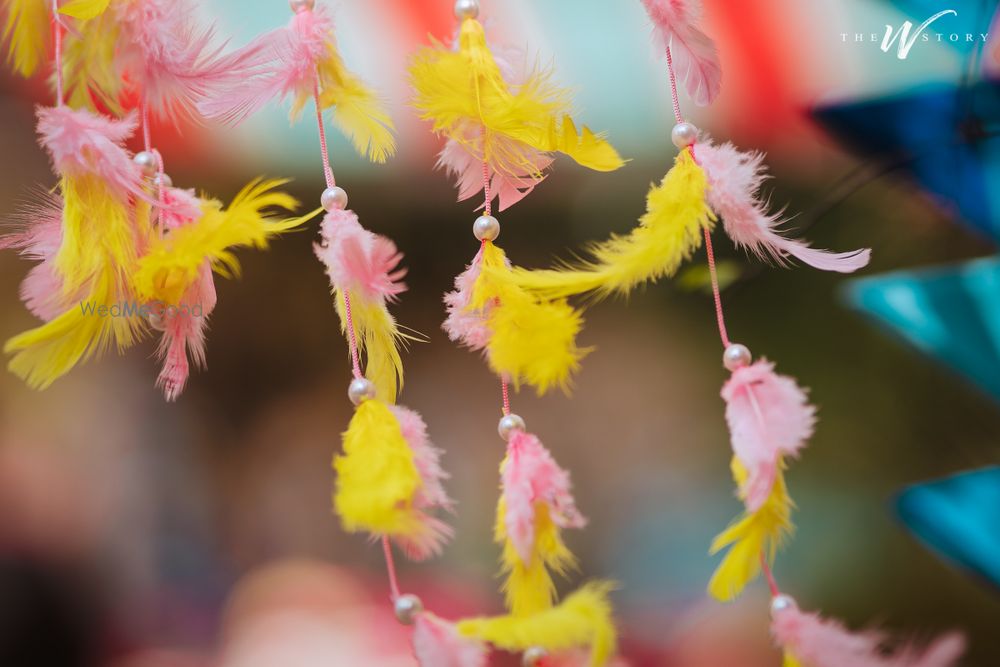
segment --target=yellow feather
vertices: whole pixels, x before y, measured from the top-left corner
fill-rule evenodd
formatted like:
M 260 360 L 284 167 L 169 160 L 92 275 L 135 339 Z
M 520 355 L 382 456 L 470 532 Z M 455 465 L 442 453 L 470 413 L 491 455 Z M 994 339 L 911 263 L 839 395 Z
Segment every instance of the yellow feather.
M 785 652 L 784 654 L 782 667 L 803 667 L 802 663 L 793 655 L 789 652 Z
M 351 293 L 351 312 L 359 354 L 364 357 L 365 376 L 375 384 L 378 399 L 391 404 L 395 402 L 403 382 L 403 367 L 399 349 L 410 336 L 401 332 L 395 320 L 383 303 L 364 300 Z M 336 310 L 341 322 L 341 330 L 346 334 L 346 317 L 343 295 L 336 289 L 334 295 Z
M 19 74 L 25 77 L 29 77 L 34 74 L 41 63 L 46 62 L 49 37 L 51 30 L 49 23 L 49 4 L 43 0 L 4 0 L 6 16 L 3 32 L 3 39 L 8 45 L 8 60 Z
M 487 358 L 491 369 L 497 374 L 510 379 L 517 388 L 522 382 L 535 386 L 539 394 L 543 394 L 554 386 L 568 391 L 570 377 L 579 367 L 579 363 L 589 350 L 578 348 L 575 338 L 584 324 L 581 314 L 563 300 L 541 301 L 514 283 L 512 270 L 507 263 L 503 251 L 493 243 L 487 243 L 484 249 L 480 274 L 473 288 L 469 306 L 470 310 L 488 312 L 487 325 L 491 332 Z
M 432 121 L 432 130 L 462 144 L 471 154 L 487 161 L 498 171 L 511 175 L 534 174 L 537 170 L 534 162 L 526 157 L 524 146 L 539 150 L 564 152 L 582 165 L 593 169 L 608 171 L 621 167 L 624 163 L 609 143 L 585 127 L 579 136 L 572 121 L 568 118 L 571 105 L 569 92 L 552 84 L 550 71 L 536 68 L 522 85 L 513 90 L 508 86 L 487 44 L 482 24 L 474 19 L 465 19 L 461 27 L 457 52 L 437 41 L 415 53 L 410 66 L 410 78 L 416 93 L 414 103 L 422 119 Z
M 199 270 L 206 259 L 210 261 L 214 271 L 226 277 L 239 275 L 239 263 L 232 249 L 241 246 L 264 248 L 272 236 L 300 226 L 317 211 L 301 217 L 282 219 L 271 218 L 265 211 L 274 208 L 290 210 L 298 206 L 298 202 L 291 196 L 275 189 L 288 181 L 256 179 L 243 188 L 233 200 L 228 209 L 223 209 L 220 202 L 205 199 L 202 204 L 202 216 L 199 220 L 172 230 L 162 237 L 153 240 L 147 252 L 140 261 L 135 278 L 136 291 L 142 299 L 170 305 L 179 303 L 182 296 L 198 277 Z
M 67 102 L 71 107 L 95 109 L 100 106 L 118 116 L 123 113 L 120 100 L 125 84 L 114 61 L 120 33 L 120 29 L 113 12 L 105 12 L 79 24 L 79 34 L 67 33 L 64 38 L 63 49 L 63 77 Z
M 110 0 L 71 0 L 59 8 L 59 13 L 79 19 L 85 20 L 94 18 L 104 13 L 110 4 Z
M 337 476 L 333 502 L 345 530 L 350 532 L 367 531 L 375 534 L 409 537 L 426 529 L 412 508 L 413 498 L 422 481 L 414 462 L 412 452 L 403 436 L 399 423 L 386 404 L 378 399 L 370 399 L 359 405 L 343 438 L 343 454 L 334 456 L 333 466 Z
M 752 514 L 746 513 L 715 538 L 710 548 L 712 555 L 729 548 L 713 575 L 708 588 L 710 595 L 721 601 L 731 601 L 738 597 L 746 585 L 761 573 L 761 557 L 772 563 L 779 547 L 792 530 L 791 511 L 794 506 L 788 494 L 783 472 L 783 464 L 779 461 L 779 469 L 771 494 L 758 511 Z M 734 456 L 732 467 L 737 484 L 741 486 L 747 472 Z
M 626 295 L 638 285 L 672 275 L 701 245 L 703 230 L 711 227 L 715 219 L 705 200 L 708 185 L 705 173 L 695 162 L 688 150 L 678 154 L 674 167 L 666 174 L 660 185 L 652 187 L 647 197 L 647 211 L 640 219 L 639 224 L 626 236 L 613 236 L 606 241 L 593 245 L 589 250 L 593 260 L 570 264 L 561 269 L 535 270 L 515 269 L 514 276 L 516 284 L 544 298 L 552 299 L 590 292 L 601 298 L 617 293 Z
M 567 597 L 560 605 L 529 617 L 506 616 L 460 620 L 456 627 L 461 635 L 490 643 L 499 648 L 510 651 L 522 651 L 535 645 L 554 652 L 584 646 L 590 646 L 590 667 L 599 667 L 605 664 L 616 648 L 617 639 L 608 594 L 613 588 L 612 584 L 605 582 L 591 582 Z
M 503 574 L 506 578 L 502 590 L 505 596 L 505 603 L 512 616 L 519 617 L 530 616 L 551 608 L 557 597 L 556 587 L 549 573 L 550 569 L 562 576 L 577 565 L 575 558 L 562 541 L 559 529 L 551 519 L 547 505 L 537 504 L 535 511 L 535 544 L 530 562 L 525 565 L 507 534 L 504 523 L 505 504 L 502 496 L 498 503 L 494 533 L 495 541 L 503 545 L 501 561 Z

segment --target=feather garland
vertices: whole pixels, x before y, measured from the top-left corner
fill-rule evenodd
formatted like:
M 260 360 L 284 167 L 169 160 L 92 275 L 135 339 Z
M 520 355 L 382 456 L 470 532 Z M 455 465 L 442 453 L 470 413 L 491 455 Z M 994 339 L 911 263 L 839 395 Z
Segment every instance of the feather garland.
M 7 59 L 17 73 L 24 77 L 30 77 L 36 72 L 40 65 L 46 61 L 50 38 L 50 4 L 40 0 L 3 0 L 4 17 L 3 40 L 7 45 Z
M 768 500 L 778 472 L 781 459 L 794 458 L 812 435 L 815 423 L 815 408 L 809 404 L 805 393 L 792 378 L 775 374 L 773 363 L 763 359 L 753 364 L 737 368 L 722 389 L 721 395 L 726 402 L 726 417 L 729 427 L 733 452 L 746 472 L 745 480 L 740 487 L 740 496 L 745 502 L 747 511 L 756 512 Z
M 711 104 L 721 91 L 722 71 L 714 42 L 698 27 L 702 17 L 701 3 L 697 0 L 642 0 L 655 29 L 657 40 L 662 51 L 669 47 L 680 79 L 685 82 L 687 91 L 697 105 L 704 106 Z
M 715 219 L 706 202 L 708 183 L 705 173 L 695 161 L 689 150 L 684 150 L 676 158 L 674 167 L 667 173 L 660 185 L 653 186 L 647 197 L 647 212 L 640 218 L 639 225 L 626 236 L 614 236 L 589 248 L 593 260 L 566 264 L 564 268 L 544 270 L 514 269 L 514 283 L 544 299 L 554 299 L 592 292 L 598 299 L 617 293 L 625 296 L 642 283 L 655 281 L 675 274 L 682 262 L 701 246 L 703 229 L 710 229 Z
M 441 481 L 431 471 L 426 481 L 421 475 L 414 452 L 404 433 L 403 426 L 388 404 L 376 398 L 364 401 L 358 407 L 343 438 L 343 453 L 334 457 L 333 466 L 336 473 L 336 487 L 333 500 L 344 529 L 349 532 L 367 531 L 374 536 L 385 535 L 414 548 L 410 555 L 429 555 L 437 553 L 450 532 L 444 524 L 425 513 L 430 501 L 440 501 L 433 486 Z M 407 412 L 408 432 L 412 437 L 414 414 Z M 429 470 L 424 460 L 425 471 Z
M 747 584 L 760 574 L 762 557 L 772 563 L 780 546 L 793 529 L 790 512 L 794 506 L 788 494 L 783 472 L 785 467 L 779 458 L 774 482 L 769 496 L 762 506 L 754 512 L 746 512 L 713 540 L 710 550 L 711 555 L 728 550 L 713 575 L 708 587 L 709 593 L 719 601 L 728 602 L 737 598 Z M 735 456 L 732 460 L 733 477 L 740 488 L 745 487 L 748 474 Z
M 458 633 L 456 626 L 428 612 L 418 614 L 415 622 L 412 642 L 415 656 L 420 667 L 487 667 L 489 654 L 488 648 L 481 642 L 464 637 Z
M 332 109 L 333 119 L 349 139 L 359 153 L 374 162 L 383 163 L 395 153 L 394 126 L 379 97 L 359 78 L 347 69 L 336 46 L 333 20 L 325 7 L 298 11 L 287 26 L 263 35 L 245 49 L 250 52 L 246 58 L 256 61 L 254 74 L 243 79 L 228 82 L 217 89 L 212 99 L 205 99 L 198 105 L 204 116 L 218 118 L 230 123 L 240 122 L 272 100 L 292 98 L 291 119 L 297 118 L 308 101 L 318 92 L 321 109 Z
M 504 252 L 491 241 L 483 245 L 479 266 L 479 275 L 474 282 L 466 310 L 471 313 L 482 313 L 490 333 L 486 349 L 488 362 L 492 370 L 500 376 L 507 378 L 517 387 L 524 383 L 534 386 L 540 395 L 555 387 L 568 391 L 571 375 L 578 370 L 580 361 L 590 350 L 577 347 L 576 337 L 583 325 L 582 315 L 564 300 L 542 301 L 517 285 Z
M 582 528 L 587 522 L 578 511 L 571 493 L 569 475 L 555 461 L 536 436 L 519 430 L 513 432 L 508 443 L 507 454 L 501 466 L 502 493 L 498 506 L 494 540 L 503 545 L 502 569 L 506 576 L 503 588 L 507 606 L 513 616 L 530 616 L 550 608 L 556 597 L 556 590 L 548 570 L 563 575 L 576 564 L 575 558 L 562 541 L 560 530 L 570 528 Z
M 366 376 L 375 384 L 379 398 L 394 403 L 404 380 L 400 348 L 410 336 L 401 331 L 386 306 L 407 288 L 400 282 L 406 271 L 397 267 L 402 257 L 391 240 L 368 231 L 361 226 L 355 213 L 349 210 L 336 209 L 326 214 L 321 226 L 321 240 L 314 247 L 315 253 L 325 266 L 329 277 L 342 330 L 350 338 L 344 295 L 349 294 L 351 301 L 351 319 L 354 325 L 354 337 L 358 344 L 359 353 L 366 357 Z
M 488 642 L 499 648 L 510 651 L 521 651 L 537 646 L 553 652 L 586 646 L 590 647 L 589 667 L 602 667 L 615 651 L 617 641 L 611 605 L 607 597 L 614 586 L 607 582 L 591 582 L 569 596 L 559 605 L 531 616 L 506 616 L 466 619 L 456 623 L 458 631 L 463 636 Z
M 476 194 L 472 182 L 472 164 L 478 165 L 481 186 L 482 165 L 486 163 L 490 180 L 500 185 L 494 192 L 503 194 L 501 210 L 526 194 L 543 178 L 543 172 L 551 163 L 551 152 L 561 152 L 585 167 L 600 171 L 614 171 L 625 163 L 609 142 L 586 127 L 579 131 L 569 115 L 571 105 L 569 92 L 552 84 L 552 71 L 536 67 L 518 84 L 513 85 L 504 78 L 504 73 L 487 43 L 484 28 L 478 20 L 467 18 L 461 24 L 456 50 L 436 41 L 417 52 L 410 62 L 410 80 L 415 92 L 414 104 L 423 120 L 431 121 L 433 131 L 449 140 L 439 163 L 459 178 L 461 199 Z
M 782 595 L 773 600 L 771 631 L 776 643 L 785 651 L 785 665 L 793 667 L 955 667 L 965 650 L 965 641 L 959 633 L 949 633 L 922 647 L 907 643 L 889 643 L 884 635 L 878 632 L 852 633 L 837 621 L 824 619 L 817 614 L 802 612 L 792 598 Z
M 764 153 L 742 153 L 731 144 L 715 145 L 708 141 L 698 143 L 698 161 L 709 177 L 708 202 L 716 214 L 721 217 L 726 231 L 735 244 L 763 260 L 771 260 L 779 264 L 786 264 L 790 256 L 818 269 L 846 273 L 851 273 L 869 264 L 871 250 L 867 249 L 838 253 L 813 248 L 803 241 L 785 238 L 776 232 L 786 223 L 780 213 L 768 213 L 766 202 L 761 199 L 759 194 L 763 181 L 769 178 L 763 163 Z

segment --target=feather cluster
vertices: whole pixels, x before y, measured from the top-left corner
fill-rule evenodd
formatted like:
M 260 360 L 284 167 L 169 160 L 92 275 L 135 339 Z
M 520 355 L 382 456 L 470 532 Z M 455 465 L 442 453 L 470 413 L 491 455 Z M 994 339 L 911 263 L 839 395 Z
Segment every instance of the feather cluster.
M 578 511 L 571 493 L 569 474 L 558 465 L 536 436 L 522 431 L 515 431 L 509 440 L 506 457 L 501 465 L 502 494 L 498 506 L 494 539 L 503 546 L 502 561 L 506 579 L 504 589 L 508 609 L 515 616 L 530 616 L 551 607 L 557 592 L 548 570 L 563 574 L 577 562 L 562 540 L 560 533 L 562 529 L 583 527 L 587 521 Z
M 398 542 L 412 558 L 423 558 L 438 553 L 443 543 L 450 535 L 450 529 L 442 522 L 430 516 L 427 512 L 437 507 L 449 508 L 452 504 L 441 487 L 442 472 L 438 460 L 438 452 L 427 442 L 425 425 L 416 413 L 392 407 L 378 399 L 370 399 L 359 405 L 343 438 L 343 453 L 335 456 L 333 466 L 336 473 L 336 487 L 333 500 L 344 529 L 350 532 L 366 531 L 375 536 L 388 536 Z
M 552 163 L 551 153 L 564 153 L 583 166 L 600 171 L 612 171 L 625 164 L 609 142 L 585 127 L 579 131 L 569 114 L 571 105 L 569 92 L 552 83 L 550 70 L 537 68 L 515 81 L 510 68 L 501 66 L 488 45 L 483 25 L 477 19 L 467 18 L 461 24 L 456 50 L 437 41 L 417 52 L 410 64 L 410 79 L 415 92 L 414 103 L 422 119 L 431 121 L 433 131 L 449 140 L 439 162 L 458 178 L 460 198 L 470 197 L 481 189 L 484 163 L 495 195 L 501 195 L 501 210 L 527 194 L 543 177 L 543 171 Z
M 2 3 L 4 15 L 3 40 L 7 46 L 7 59 L 17 73 L 25 77 L 31 77 L 46 59 L 50 40 L 50 4 L 40 0 L 6 0 Z
M 737 368 L 722 389 L 721 394 L 726 403 L 726 417 L 729 427 L 733 452 L 746 472 L 746 478 L 739 491 L 749 512 L 755 512 L 764 504 L 771 493 L 782 459 L 795 458 L 812 434 L 815 422 L 815 408 L 809 404 L 805 393 L 792 378 L 776 374 L 772 363 L 763 359 L 753 364 Z
M 577 347 L 576 336 L 584 324 L 580 313 L 563 300 L 541 300 L 514 283 L 514 273 L 503 251 L 491 242 L 485 242 L 470 267 L 456 279 L 456 290 L 444 297 L 449 311 L 444 326 L 450 337 L 475 350 L 484 349 L 491 369 L 500 376 L 508 379 L 517 387 L 524 383 L 534 386 L 541 395 L 555 386 L 568 391 L 570 379 L 587 350 Z
M 404 376 L 399 348 L 406 338 L 389 312 L 387 304 L 407 288 L 400 282 L 406 271 L 397 267 L 402 257 L 391 240 L 364 229 L 353 210 L 335 209 L 326 214 L 321 225 L 321 240 L 315 246 L 316 255 L 325 266 L 330 280 L 342 329 L 349 338 L 345 296 L 350 300 L 351 316 L 360 353 L 365 354 L 367 377 L 375 383 L 380 398 L 390 403 L 394 403 Z
M 702 16 L 700 0 L 642 0 L 649 16 L 654 25 L 657 41 L 662 50 L 669 48 L 679 77 L 686 85 L 687 91 L 696 104 L 704 106 L 712 103 L 721 90 L 722 72 L 714 42 L 699 28 Z
M 463 636 L 487 642 L 501 649 L 512 651 L 521 651 L 538 646 L 554 653 L 580 647 L 590 647 L 589 667 L 602 667 L 614 653 L 617 641 L 611 605 L 607 597 L 614 586 L 606 582 L 592 582 L 566 597 L 561 604 L 528 617 L 512 615 L 461 620 L 456 624 L 459 633 Z
M 705 141 L 698 144 L 697 151 L 699 163 L 706 172 L 710 186 L 707 195 L 709 205 L 722 220 L 726 231 L 735 244 L 761 259 L 783 264 L 791 257 L 820 270 L 849 273 L 865 267 L 869 263 L 871 251 L 867 249 L 838 253 L 812 248 L 806 242 L 782 237 L 777 231 L 786 224 L 780 213 L 768 213 L 767 203 L 760 198 L 761 185 L 768 177 L 762 153 L 743 153 L 729 143 L 718 145 Z
M 816 614 L 803 612 L 789 596 L 781 596 L 773 606 L 771 631 L 776 643 L 785 651 L 785 667 L 955 667 L 964 652 L 965 642 L 961 635 L 954 633 L 947 634 L 922 647 L 908 643 L 889 642 L 884 634 L 878 632 L 852 633 L 839 622 L 825 619 Z
M 361 79 L 347 69 L 336 46 L 333 20 L 325 7 L 298 11 L 288 25 L 261 36 L 243 50 L 244 57 L 253 64 L 253 72 L 248 76 L 216 88 L 214 96 L 201 102 L 199 108 L 205 116 L 219 118 L 232 123 L 240 122 L 272 100 L 292 98 L 291 118 L 297 118 L 308 101 L 317 95 L 320 108 L 332 110 L 333 119 L 359 152 L 375 162 L 383 162 L 395 152 L 392 121 L 378 97 Z
M 416 617 L 412 639 L 414 654 L 420 667 L 487 667 L 489 655 L 488 647 L 480 641 L 460 635 L 455 625 L 440 618 L 429 612 L 423 612 Z

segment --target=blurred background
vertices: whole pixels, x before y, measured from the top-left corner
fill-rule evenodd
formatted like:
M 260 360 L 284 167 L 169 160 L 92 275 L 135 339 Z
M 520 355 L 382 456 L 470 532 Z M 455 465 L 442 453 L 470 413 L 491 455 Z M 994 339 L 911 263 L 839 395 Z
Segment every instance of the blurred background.
M 998 585 L 939 559 L 908 533 L 893 507 L 904 486 L 1000 462 L 1000 301 L 995 263 L 966 264 L 995 253 L 1000 185 L 991 130 L 1000 118 L 994 86 L 975 83 L 998 67 L 995 42 L 949 44 L 948 33 L 988 34 L 996 1 L 954 0 L 959 17 L 933 25 L 946 39 L 917 43 L 905 61 L 878 49 L 886 24 L 919 23 L 948 3 L 911 1 L 705 0 L 708 28 L 719 43 L 726 82 L 721 100 L 710 112 L 684 106 L 694 122 L 720 139 L 769 152 L 771 201 L 798 215 L 791 225 L 821 248 L 875 250 L 862 282 L 805 268 L 777 269 L 749 261 L 718 234 L 730 334 L 809 387 L 821 421 L 809 447 L 788 474 L 799 532 L 777 560 L 777 579 L 803 605 L 860 627 L 874 625 L 921 637 L 951 627 L 966 631 L 971 643 L 967 666 L 1000 665 Z M 178 404 L 165 404 L 156 388 L 153 344 L 85 365 L 40 394 L 0 374 L 0 663 L 7 667 L 99 665 L 122 667 L 410 665 L 407 631 L 391 618 L 380 550 L 360 537 L 344 535 L 331 511 L 331 460 L 350 416 L 348 360 L 321 265 L 312 256 L 315 228 L 280 239 L 267 253 L 242 253 L 243 279 L 218 282 L 219 304 L 211 319 L 207 372 L 195 373 Z M 570 396 L 517 394 L 513 405 L 569 471 L 589 527 L 566 535 L 582 565 L 565 590 L 587 577 L 614 578 L 624 657 L 634 666 L 754 667 L 780 664 L 768 638 L 767 591 L 760 583 L 730 606 L 711 602 L 703 590 L 716 561 L 706 555 L 712 536 L 740 511 L 727 470 L 730 451 L 719 392 L 724 372 L 701 253 L 679 279 L 591 309 L 581 344 L 593 346 Z M 502 445 L 495 432 L 500 405 L 499 386 L 478 356 L 456 348 L 441 331 L 442 295 L 475 252 L 474 203 L 458 203 L 447 177 L 433 168 L 440 144 L 407 108 L 406 58 L 429 34 L 446 39 L 454 29 L 450 0 L 341 0 L 335 6 L 344 58 L 388 98 L 400 131 L 399 154 L 388 166 L 365 165 L 339 136 L 331 141 L 334 167 L 365 227 L 393 238 L 406 256 L 409 289 L 393 312 L 403 324 L 426 335 L 405 356 L 407 376 L 401 402 L 421 412 L 452 476 L 447 488 L 458 501 L 455 538 L 440 559 L 401 567 L 402 583 L 444 616 L 499 611 L 497 549 L 490 541 Z M 482 0 L 483 16 L 500 40 L 527 47 L 557 67 L 557 79 L 578 91 L 579 119 L 608 134 L 630 164 L 614 174 L 590 174 L 564 159 L 531 197 L 502 215 L 504 248 L 519 265 L 539 266 L 590 239 L 629 229 L 643 210 L 647 187 L 665 173 L 675 153 L 665 69 L 638 1 Z M 173 182 L 227 199 L 257 174 L 294 176 L 293 191 L 311 208 L 324 187 L 313 124 L 289 126 L 283 109 L 272 109 L 237 131 L 210 127 L 153 128 Z M 0 215 L 12 213 L 28 188 L 54 184 L 45 157 L 34 141 L 33 105 L 50 101 L 43 84 L 4 78 L 0 92 Z M 284 0 L 204 0 L 202 9 L 237 45 L 289 18 Z M 28 264 L 9 252 L 0 256 L 0 311 L 4 338 L 34 325 L 16 291 Z M 923 299 L 925 270 L 951 286 Z M 904 292 L 877 292 L 888 272 Z M 949 333 L 929 340 L 928 322 Z

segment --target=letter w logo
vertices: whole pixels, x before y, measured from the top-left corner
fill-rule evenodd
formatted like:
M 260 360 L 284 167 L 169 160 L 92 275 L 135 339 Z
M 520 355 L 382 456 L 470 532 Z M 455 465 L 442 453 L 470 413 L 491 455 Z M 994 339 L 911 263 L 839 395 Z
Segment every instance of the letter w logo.
M 950 9 L 939 12 L 924 22 L 911 34 L 913 23 L 907 20 L 895 33 L 891 25 L 886 25 L 886 33 L 880 48 L 887 54 L 898 39 L 897 55 L 898 59 L 905 60 L 916 42 L 925 30 L 936 21 L 946 15 L 959 15 L 956 10 Z

